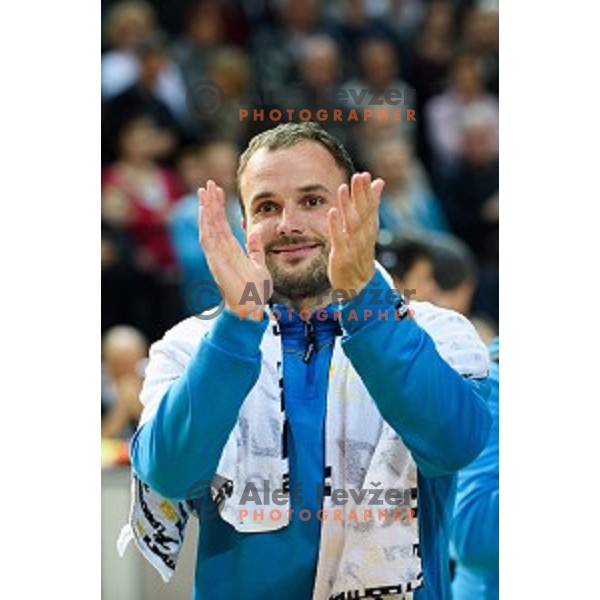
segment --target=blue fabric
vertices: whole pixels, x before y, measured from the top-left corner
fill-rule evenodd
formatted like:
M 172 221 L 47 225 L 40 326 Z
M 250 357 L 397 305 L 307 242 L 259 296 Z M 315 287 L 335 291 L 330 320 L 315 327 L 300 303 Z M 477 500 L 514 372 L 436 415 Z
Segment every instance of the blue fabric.
M 182 277 L 181 290 L 184 308 L 187 315 L 196 314 L 219 304 L 221 298 L 215 293 L 210 293 L 210 288 L 204 287 L 201 294 L 199 282 L 214 281 L 201 245 L 198 227 L 198 199 L 196 193 L 190 193 L 177 204 L 168 222 L 168 230 L 172 245 L 180 267 Z M 241 227 L 241 211 L 237 200 L 228 200 L 227 206 L 228 220 L 235 238 L 243 245 L 244 241 L 244 233 Z
M 489 403 L 493 419 L 490 435 L 485 448 L 476 460 L 459 473 L 458 480 L 455 517 L 453 528 L 453 545 L 457 560 L 456 576 L 452 584 L 453 596 L 455 600 L 497 600 L 499 593 L 499 362 L 492 362 L 490 372 L 491 393 Z M 489 346 L 491 357 L 498 360 L 499 345 L 497 337 Z
M 415 230 L 435 232 L 448 232 L 449 228 L 442 209 L 436 197 L 430 192 L 424 189 L 414 188 L 409 192 L 410 204 L 410 214 L 403 214 L 394 207 L 389 197 L 384 190 L 380 205 L 380 231 L 388 231 L 395 236 L 405 234 Z
M 425 587 L 415 593 L 415 600 L 449 600 L 448 536 L 455 489 L 455 472 L 479 454 L 485 443 L 491 420 L 481 394 L 485 395 L 486 386 L 464 381 L 437 354 L 429 337 L 413 321 L 375 320 L 354 322 L 348 312 L 359 303 L 362 310 L 370 305 L 365 297 L 348 302 L 341 316 L 345 331 L 343 349 L 365 382 L 384 416 L 403 438 L 420 468 L 420 531 Z M 134 470 L 142 480 L 167 497 L 182 498 L 198 480 L 209 480 L 215 471 L 221 453 L 244 398 L 258 377 L 260 366 L 259 342 L 268 323 L 242 320 L 224 310 L 177 382 L 171 387 L 155 416 L 139 430 L 131 442 L 131 457 Z M 261 600 L 284 597 L 291 600 L 311 600 L 320 540 L 320 522 L 315 518 L 305 521 L 293 517 L 289 527 L 271 533 L 241 534 L 214 515 L 201 520 L 194 599 Z M 329 366 L 336 328 L 334 319 L 314 320 L 318 350 L 308 364 L 302 361 L 307 342 L 303 323 L 296 314 L 290 323 L 286 318 L 280 322 L 284 363 L 284 389 L 289 428 L 290 481 L 302 481 L 302 504 L 292 503 L 292 510 L 309 509 L 312 515 L 322 506 L 315 493 L 323 479 L 324 453 L 324 420 Z M 378 273 L 369 285 L 389 286 Z M 327 310 L 333 318 L 333 307 Z
M 295 314 L 293 321 L 281 320 L 285 403 L 288 422 L 290 474 L 291 486 L 296 488 L 303 502 L 295 502 L 293 493 L 291 508 L 296 516 L 301 509 L 308 509 L 313 518 L 304 521 L 293 516 L 288 527 L 273 533 L 251 534 L 240 534 L 219 518 L 201 523 L 202 533 L 198 552 L 194 599 L 202 600 L 219 597 L 225 599 L 263 599 L 281 597 L 292 600 L 306 600 L 311 598 L 320 541 L 320 523 L 314 516 L 321 507 L 321 502 L 317 498 L 318 485 L 322 483 L 324 462 L 323 442 L 328 370 L 335 337 L 335 324 L 332 319 L 322 323 L 317 335 L 317 351 L 309 363 L 305 364 L 302 359 L 306 348 L 305 324 Z

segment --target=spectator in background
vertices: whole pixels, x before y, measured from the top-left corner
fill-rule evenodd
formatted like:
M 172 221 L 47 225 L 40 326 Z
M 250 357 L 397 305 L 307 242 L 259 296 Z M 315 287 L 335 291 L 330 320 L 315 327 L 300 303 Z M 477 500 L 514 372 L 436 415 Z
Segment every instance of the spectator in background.
M 343 85 L 343 89 L 348 93 L 348 99 L 344 106 L 348 108 L 365 108 L 370 107 L 377 111 L 385 108 L 382 103 L 387 102 L 393 104 L 392 109 L 400 109 L 402 113 L 402 133 L 408 139 L 413 140 L 416 132 L 416 122 L 406 120 L 406 110 L 415 108 L 416 98 L 413 88 L 405 81 L 400 78 L 400 56 L 394 44 L 385 38 L 373 38 L 362 41 L 358 48 L 359 77 L 352 79 Z M 391 97 L 392 90 L 396 96 Z
M 452 170 L 441 180 L 440 195 L 452 229 L 461 238 L 466 241 L 481 261 L 497 264 L 499 213 L 499 171 L 497 137 L 497 122 L 488 114 L 473 108 L 464 114 L 461 129 L 461 154 L 458 162 Z
M 337 106 L 337 99 L 336 94 L 341 83 L 342 69 L 339 49 L 335 41 L 329 36 L 321 34 L 308 37 L 301 46 L 298 64 L 300 79 L 304 96 L 302 100 L 302 106 L 313 110 L 318 107 L 327 108 Z
M 205 163 L 203 155 L 204 151 L 203 146 L 197 145 L 184 147 L 180 150 L 176 158 L 175 165 L 178 176 L 183 185 L 185 194 L 194 193 L 199 186 L 199 182 L 205 181 L 207 177 Z
M 498 303 L 498 266 L 480 265 L 468 245 L 461 239 L 453 235 L 438 235 L 431 239 L 434 263 L 434 275 L 438 288 L 435 296 L 432 301 L 440 306 L 453 309 L 467 316 L 485 343 L 489 344 L 498 334 L 498 320 L 499 316 Z
M 474 294 L 478 283 L 478 270 L 476 258 L 466 244 L 454 236 L 448 235 L 437 235 L 430 240 L 434 268 L 433 273 L 437 288 L 433 301 L 440 306 L 454 310 L 466 316 L 470 316 L 472 307 Z
M 452 66 L 450 87 L 443 93 L 432 98 L 425 107 L 426 128 L 432 152 L 432 166 L 436 172 L 443 174 L 458 163 L 461 157 L 463 148 L 463 137 L 462 124 L 465 120 L 467 112 L 475 111 L 485 116 L 491 127 L 491 143 L 496 149 L 498 145 L 498 98 L 485 90 L 485 78 L 483 62 L 479 56 L 468 53 L 462 53 L 455 58 Z
M 387 23 L 399 34 L 401 40 L 412 41 L 416 31 L 423 18 L 426 2 L 423 0 L 385 0 L 382 2 L 366 2 L 366 8 L 371 16 Z
M 469 11 L 465 18 L 462 44 L 464 48 L 479 55 L 482 61 L 486 88 L 498 96 L 499 89 L 498 83 L 499 75 L 499 17 L 497 9 L 477 6 Z
M 249 77 L 248 57 L 240 49 L 247 44 L 248 31 L 241 15 L 223 2 L 197 0 L 190 4 L 185 12 L 184 31 L 174 42 L 171 47 L 172 54 L 180 68 L 186 87 L 189 113 L 186 125 L 186 129 L 194 143 L 216 137 L 211 127 L 220 115 L 204 110 L 215 98 L 209 97 L 202 99 L 201 94 L 207 91 L 206 82 L 215 79 L 215 74 L 211 71 L 215 62 L 222 62 L 223 50 L 228 58 L 227 74 L 220 76 L 227 79 L 225 92 L 236 97 L 246 88 Z M 232 84 L 228 82 L 232 78 L 238 82 Z M 241 86 L 242 91 L 236 90 Z M 232 87 L 237 89 L 232 92 Z
M 330 111 L 341 108 L 337 95 L 340 88 L 342 77 L 342 62 L 338 45 L 332 37 L 322 34 L 309 36 L 301 46 L 298 62 L 299 80 L 300 87 L 292 94 L 287 106 L 281 106 L 280 109 L 293 108 L 298 112 L 303 109 L 308 109 L 314 116 L 320 108 L 327 110 L 329 114 L 334 114 Z M 346 128 L 345 123 L 330 122 L 328 130 L 342 140 L 346 140 Z
M 413 80 L 419 102 L 419 109 L 433 96 L 442 93 L 450 64 L 452 60 L 456 34 L 454 20 L 454 9 L 452 4 L 439 0 L 428 3 L 420 30 L 414 42 L 414 57 Z
M 274 10 L 274 22 L 266 22 L 259 26 L 252 35 L 251 50 L 252 67 L 258 88 L 262 90 L 281 90 L 298 80 L 298 62 L 303 44 L 311 36 L 318 34 L 332 34 L 335 27 L 322 15 L 322 3 L 317 0 L 271 0 L 270 4 Z
M 247 95 L 251 74 L 249 61 L 245 52 L 235 47 L 223 47 L 215 53 L 210 61 L 208 68 L 209 79 L 220 88 L 221 96 L 218 100 L 219 104 L 214 116 L 205 121 L 206 134 L 211 141 L 216 139 L 226 141 L 236 145 L 244 143 L 248 134 L 249 120 L 240 120 L 240 109 L 245 108 L 251 112 L 253 107 Z
M 142 40 L 136 47 L 136 53 L 139 63 L 139 74 L 135 82 L 105 105 L 103 119 L 103 129 L 105 136 L 103 143 L 103 151 L 109 161 L 115 159 L 114 148 L 123 116 L 137 112 L 151 115 L 156 125 L 163 129 L 164 147 L 160 159 L 169 159 L 182 135 L 181 125 L 187 117 L 187 111 L 183 79 L 164 87 L 160 82 L 166 72 L 172 68 L 167 52 L 166 39 L 162 34 L 155 32 Z
M 479 279 L 476 259 L 466 244 L 453 235 L 438 234 L 414 234 L 397 238 L 390 244 L 380 248 L 379 259 L 386 268 L 392 273 L 397 289 L 404 293 L 406 289 L 411 300 L 428 301 L 438 306 L 456 311 L 468 317 L 476 328 L 482 339 L 487 343 L 498 333 L 495 315 L 483 312 L 474 313 L 474 299 Z
M 400 140 L 406 140 L 403 132 L 404 122 L 400 121 L 373 118 L 358 122 L 349 130 L 351 142 L 352 153 L 356 160 L 358 167 L 367 169 L 374 159 L 374 151 L 380 144 Z M 424 180 L 428 177 L 417 162 L 414 166 L 416 175 Z M 385 104 L 377 108 L 379 110 L 394 112 L 395 107 Z
M 152 340 L 167 326 L 179 317 L 177 294 L 177 266 L 166 228 L 166 219 L 171 209 L 182 194 L 182 187 L 174 172 L 158 164 L 157 159 L 163 149 L 162 134 L 148 115 L 134 114 L 123 123 L 118 135 L 118 159 L 102 171 L 102 215 L 105 223 L 126 235 L 132 247 L 132 259 L 136 268 L 143 276 L 139 290 L 145 301 L 138 309 L 140 328 Z
M 138 44 L 153 31 L 156 25 L 154 10 L 148 3 L 140 1 L 126 1 L 114 5 L 107 14 L 104 25 L 105 41 L 109 49 L 102 55 L 101 70 L 101 88 L 103 101 L 109 99 L 122 92 L 137 81 L 139 74 L 139 66 L 135 49 Z
M 195 2 L 189 8 L 186 14 L 183 33 L 172 45 L 172 54 L 182 73 L 186 89 L 191 90 L 198 82 L 207 78 L 208 65 L 211 55 L 218 50 L 225 39 L 225 26 L 219 4 L 214 2 Z
M 380 143 L 373 149 L 371 169 L 375 176 L 383 178 L 386 182 L 380 205 L 380 241 L 415 230 L 436 231 L 445 231 L 447 227 L 442 210 L 420 170 L 414 167 L 416 161 L 409 146 L 401 138 Z
M 480 269 L 475 256 L 468 246 L 457 236 L 437 234 L 430 239 L 433 262 L 433 274 L 437 287 L 432 302 L 445 308 L 449 308 L 467 316 L 486 345 L 490 343 L 498 334 L 498 314 L 497 307 L 498 289 L 489 283 L 490 273 L 488 268 Z
M 452 586 L 452 596 L 454 600 L 498 600 L 499 596 L 499 341 L 497 337 L 489 346 L 491 361 L 489 379 L 491 391 L 488 401 L 493 420 L 491 431 L 485 448 L 475 461 L 460 471 L 458 477 L 453 529 L 453 545 L 457 560 L 456 573 Z
M 147 87 L 159 99 L 168 106 L 172 113 L 181 121 L 187 115 L 185 103 L 185 87 L 181 72 L 176 63 L 169 57 L 166 47 L 166 38 L 156 26 L 153 8 L 142 2 L 126 2 L 115 6 L 112 13 L 118 17 L 109 18 L 107 35 L 112 48 L 102 56 L 102 100 L 107 101 L 129 90 L 141 81 L 142 87 Z
M 187 4 L 183 21 L 183 32 L 175 40 L 171 48 L 173 57 L 177 62 L 183 75 L 185 83 L 188 89 L 199 81 L 206 78 L 208 66 L 212 54 L 224 45 L 234 45 L 244 49 L 248 42 L 248 29 L 240 10 L 235 10 L 233 5 L 237 3 L 209 0 L 193 0 Z
M 394 27 L 390 20 L 390 16 L 386 15 L 371 2 L 364 0 L 333 0 L 330 12 L 334 13 L 333 34 L 338 41 L 342 50 L 342 55 L 344 59 L 344 71 L 348 77 L 354 78 L 360 75 L 357 66 L 358 57 L 357 50 L 363 42 L 376 38 L 388 40 L 394 44 L 395 52 L 400 50 L 402 36 L 400 30 Z
M 102 340 L 102 366 L 101 389 L 102 423 L 101 432 L 103 437 L 116 437 L 129 438 L 135 430 L 141 414 L 142 406 L 139 401 L 144 369 L 148 348 L 147 341 L 141 333 L 133 327 L 125 326 L 116 326 L 107 331 Z
M 392 276 L 395 288 L 402 293 L 407 301 L 413 301 L 432 302 L 438 289 L 434 276 L 434 268 L 433 253 L 431 247 L 420 238 L 412 237 L 396 238 L 392 243 L 379 250 L 378 259 L 383 266 L 389 271 Z
M 188 315 L 200 312 L 217 304 L 221 299 L 215 294 L 210 294 L 207 288 L 201 289 L 200 281 L 214 281 L 199 240 L 200 236 L 198 229 L 198 203 L 197 190 L 203 182 L 210 178 L 220 181 L 226 196 L 226 207 L 229 223 L 237 239 L 243 244 L 244 237 L 241 225 L 241 213 L 237 196 L 235 175 L 237 166 L 238 152 L 234 146 L 225 142 L 214 142 L 202 148 L 188 151 L 180 157 L 180 167 L 188 192 L 181 200 L 173 212 L 169 221 L 169 231 L 173 247 L 177 256 L 182 275 L 181 293 L 183 300 L 183 309 Z
M 339 86 L 342 73 L 340 61 L 340 54 L 338 46 L 330 36 L 321 34 L 312 36 L 306 39 L 301 47 L 299 65 L 301 80 L 307 90 L 312 92 L 314 98 L 329 98 L 331 102 L 335 101 L 334 93 Z

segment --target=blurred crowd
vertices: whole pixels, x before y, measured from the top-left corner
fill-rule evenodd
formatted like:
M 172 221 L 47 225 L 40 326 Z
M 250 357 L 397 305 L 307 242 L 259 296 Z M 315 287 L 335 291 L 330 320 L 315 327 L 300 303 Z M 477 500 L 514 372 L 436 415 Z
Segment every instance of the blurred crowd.
M 286 120 L 285 109 L 338 109 L 341 89 L 346 91 L 357 107 L 367 108 L 369 99 L 387 97 L 386 90 L 400 90 L 406 107 L 416 110 L 416 120 L 365 120 L 321 123 L 347 145 L 357 169 L 368 170 L 386 181 L 380 216 L 379 261 L 394 275 L 398 290 L 415 290 L 410 299 L 425 300 L 460 311 L 473 321 L 486 343 L 498 333 L 498 6 L 493 0 L 442 0 L 102 0 L 103 43 L 101 65 L 102 115 L 102 240 L 103 434 L 126 437 L 139 416 L 138 394 L 147 347 L 180 319 L 206 308 L 194 292 L 198 282 L 212 279 L 198 241 L 196 189 L 211 177 L 225 189 L 232 231 L 242 240 L 235 176 L 238 156 L 253 135 Z M 240 109 L 264 109 L 264 119 L 240 118 Z M 269 120 L 270 109 L 283 109 L 283 118 L 277 122 Z

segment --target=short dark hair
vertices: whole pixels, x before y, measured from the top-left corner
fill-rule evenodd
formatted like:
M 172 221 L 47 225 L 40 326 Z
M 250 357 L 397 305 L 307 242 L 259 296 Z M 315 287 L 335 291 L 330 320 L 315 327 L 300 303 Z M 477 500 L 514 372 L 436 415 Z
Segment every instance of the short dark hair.
M 431 241 L 431 248 L 434 266 L 434 277 L 439 287 L 443 290 L 453 290 L 467 282 L 476 283 L 478 275 L 477 261 L 471 249 L 460 239 L 451 235 L 437 235 Z
M 379 262 L 392 274 L 402 280 L 406 277 L 409 272 L 419 260 L 426 260 L 434 267 L 434 259 L 431 247 L 425 240 L 415 237 L 408 236 L 395 238 L 392 242 L 381 249 L 378 255 Z
M 256 135 L 250 141 L 246 149 L 240 156 L 237 173 L 238 194 L 243 213 L 243 204 L 240 189 L 240 183 L 241 177 L 251 157 L 261 148 L 265 148 L 269 151 L 274 151 L 283 148 L 288 148 L 303 142 L 312 141 L 319 143 L 329 152 L 337 164 L 345 173 L 349 181 L 355 171 L 353 163 L 348 153 L 340 141 L 315 122 L 308 121 L 300 123 L 285 123 Z

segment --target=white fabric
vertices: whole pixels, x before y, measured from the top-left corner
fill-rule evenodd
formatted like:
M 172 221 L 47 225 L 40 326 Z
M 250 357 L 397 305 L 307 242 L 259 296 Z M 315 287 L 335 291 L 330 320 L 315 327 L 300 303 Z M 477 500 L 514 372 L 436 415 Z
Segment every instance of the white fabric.
M 418 554 L 418 518 L 376 519 L 377 510 L 407 509 L 407 506 L 369 506 L 370 493 L 359 503 L 352 495 L 346 505 L 335 505 L 330 495 L 324 498 L 323 510 L 329 515 L 322 523 L 321 542 L 313 600 L 326 600 L 354 590 L 364 598 L 365 589 L 376 588 L 375 597 L 412 597 L 404 594 L 421 586 L 421 560 Z M 262 499 L 264 482 L 268 482 L 271 491 L 285 489 L 289 461 L 283 457 L 282 439 L 285 417 L 280 397 L 281 339 L 269 325 L 262 340 L 262 368 L 257 382 L 242 405 L 239 418 L 224 449 L 217 470 L 217 484 L 210 489 L 214 500 L 221 490 L 219 501 L 220 516 L 238 531 L 247 533 L 273 531 L 288 525 L 289 494 L 285 494 L 286 505 L 265 505 L 241 504 L 241 497 L 248 482 L 254 482 Z M 336 339 L 329 376 L 326 429 L 325 464 L 331 467 L 330 477 L 325 481 L 334 489 L 354 490 L 356 495 L 363 489 L 410 490 L 410 507 L 416 508 L 418 498 L 416 465 L 410 453 L 394 430 L 382 419 L 376 405 Z M 176 563 L 188 514 L 184 504 L 162 498 L 134 479 L 131 519 L 120 537 L 119 552 L 123 553 L 128 542 L 134 537 L 138 547 L 167 581 Z M 488 367 L 487 351 L 471 324 L 462 316 L 426 303 L 412 302 L 415 320 L 432 338 L 440 355 L 459 373 L 473 377 L 486 377 Z M 179 376 L 213 322 L 191 317 L 169 331 L 163 340 L 154 345 L 141 398 L 145 405 L 141 425 L 151 418 L 168 388 Z M 157 522 L 161 544 L 147 532 Z M 371 509 L 375 516 L 370 520 L 363 519 L 365 509 Z M 333 510 L 342 510 L 342 519 L 332 519 Z M 254 519 L 254 508 L 262 509 L 262 519 Z M 233 482 L 226 488 L 231 497 L 223 493 L 223 482 Z M 157 550 L 168 557 L 166 561 L 155 555 Z M 353 509 L 359 516 L 358 521 L 350 518 Z M 273 509 L 277 518 L 270 519 Z

